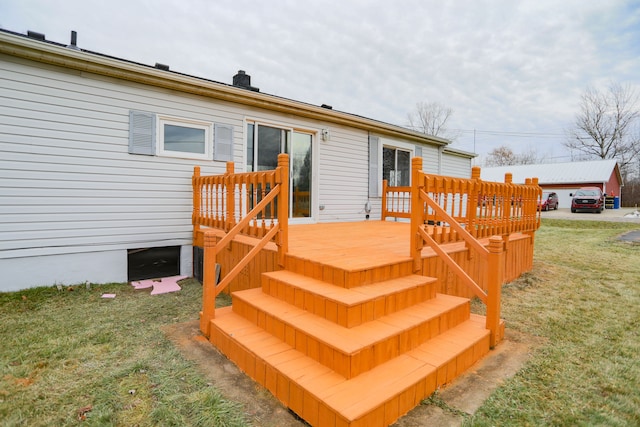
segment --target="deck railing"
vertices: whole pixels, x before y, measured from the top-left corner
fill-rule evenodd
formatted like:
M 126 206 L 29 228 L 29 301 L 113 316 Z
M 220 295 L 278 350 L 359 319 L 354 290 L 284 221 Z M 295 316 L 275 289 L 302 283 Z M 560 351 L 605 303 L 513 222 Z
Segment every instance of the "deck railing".
M 411 218 L 411 186 L 389 186 L 387 180 L 383 180 L 382 203 L 382 213 L 381 218 L 384 222 L 388 217 L 401 218 Z
M 227 163 L 227 171 L 224 175 L 212 176 L 201 176 L 199 167 L 194 168 L 193 185 L 193 211 L 194 241 L 199 233 L 204 233 L 203 280 L 203 307 L 200 320 L 200 329 L 208 337 L 210 320 L 215 317 L 215 299 L 229 284 L 269 242 L 274 241 L 278 248 L 279 263 L 283 265 L 288 246 L 288 208 L 289 157 L 285 154 L 279 154 L 277 168 L 273 170 L 249 173 L 234 173 L 234 162 Z M 239 234 L 255 237 L 260 241 L 229 272 L 225 272 L 218 284 L 216 272 L 216 255 Z M 222 230 L 226 232 L 222 238 L 217 232 L 205 228 Z
M 512 232 L 534 233 L 540 225 L 538 202 L 541 196 L 541 190 L 536 180 L 529 180 L 523 185 L 512 184 L 510 174 L 506 175 L 505 184 L 480 181 L 480 169 L 474 167 L 471 180 L 425 174 L 422 170 L 422 158 L 413 158 L 412 162 L 411 213 L 411 255 L 414 260 L 414 271 L 422 273 L 422 250 L 425 243 L 432 249 L 476 296 L 485 303 L 487 308 L 486 325 L 491 333 L 491 346 L 496 345 L 500 338 L 500 302 L 504 271 L 504 245 Z M 463 240 L 470 253 L 478 254 L 481 260 L 480 274 L 486 276 L 482 279 L 487 285 L 487 292 L 439 245 Z M 489 237 L 489 247 L 485 247 L 478 239 Z

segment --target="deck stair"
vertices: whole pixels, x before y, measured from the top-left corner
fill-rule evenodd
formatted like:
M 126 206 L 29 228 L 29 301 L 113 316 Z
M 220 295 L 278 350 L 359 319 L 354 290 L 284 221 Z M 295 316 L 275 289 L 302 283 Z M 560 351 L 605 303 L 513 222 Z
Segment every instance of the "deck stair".
M 344 262 L 287 255 L 285 269 L 262 274 L 262 288 L 233 292 L 233 305 L 217 310 L 211 324 L 211 342 L 253 379 L 265 387 L 285 405 L 313 426 L 387 426 L 417 405 L 439 387 L 455 378 L 488 353 L 490 340 L 484 317 L 471 314 L 469 299 L 436 293 L 437 279 L 411 274 L 411 258 L 372 262 L 365 252 L 359 262 L 351 262 L 352 268 L 346 267 Z

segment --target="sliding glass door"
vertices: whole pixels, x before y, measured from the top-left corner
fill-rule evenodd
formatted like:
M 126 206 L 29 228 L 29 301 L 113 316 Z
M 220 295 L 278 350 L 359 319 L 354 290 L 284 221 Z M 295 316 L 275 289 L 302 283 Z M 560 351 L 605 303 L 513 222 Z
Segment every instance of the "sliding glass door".
M 271 170 L 277 168 L 277 156 L 281 153 L 286 153 L 290 155 L 290 184 L 289 217 L 294 218 L 307 218 L 312 216 L 312 162 L 313 134 L 258 124 L 248 124 L 246 168 L 249 172 L 254 171 Z

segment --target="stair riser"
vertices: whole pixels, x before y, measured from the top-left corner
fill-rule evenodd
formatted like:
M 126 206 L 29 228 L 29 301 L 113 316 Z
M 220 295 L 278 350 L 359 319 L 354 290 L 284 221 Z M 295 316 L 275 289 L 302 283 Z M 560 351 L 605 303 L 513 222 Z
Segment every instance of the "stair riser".
M 290 271 L 345 288 L 352 288 L 410 275 L 413 271 L 412 261 L 401 262 L 390 265 L 376 266 L 370 268 L 350 271 L 309 260 L 299 258 L 288 255 L 285 261 L 285 269 Z
M 300 329 L 288 322 L 263 311 L 257 307 L 240 298 L 234 298 L 233 311 L 297 350 L 333 370 L 346 378 L 352 378 L 402 354 L 416 347 L 432 338 L 461 323 L 469 318 L 469 304 L 463 304 L 455 307 L 415 326 L 403 330 L 397 334 L 383 339 L 353 354 L 348 354 L 326 342 L 324 342 Z
M 293 285 L 263 275 L 262 284 L 262 289 L 264 293 L 274 297 L 347 328 L 351 328 L 393 313 L 397 312 L 421 302 L 435 298 L 437 284 L 433 282 L 427 282 L 422 285 L 383 296 L 354 305 L 348 305 L 297 287 Z

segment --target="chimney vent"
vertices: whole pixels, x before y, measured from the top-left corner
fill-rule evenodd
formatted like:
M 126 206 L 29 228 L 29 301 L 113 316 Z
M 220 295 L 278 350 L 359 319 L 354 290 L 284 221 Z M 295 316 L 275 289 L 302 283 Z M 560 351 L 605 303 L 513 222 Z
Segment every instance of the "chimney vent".
M 333 107 L 330 105 L 326 104 L 322 104 L 321 107 L 326 109 L 330 109 L 330 111 Z
M 233 78 L 233 86 L 242 88 L 257 92 L 259 92 L 259 88 L 251 86 L 251 77 L 243 70 L 239 70 L 237 74 Z
M 38 39 L 36 40 L 46 41 L 45 34 L 32 31 L 28 30 L 27 35 L 29 38 Z
M 169 71 L 170 67 L 169 65 L 158 63 L 156 63 L 155 66 L 156 69 L 164 70 L 165 71 Z
M 77 45 L 77 32 L 75 31 L 71 31 L 71 38 L 70 43 L 67 47 L 71 49 L 79 50 L 78 46 Z

